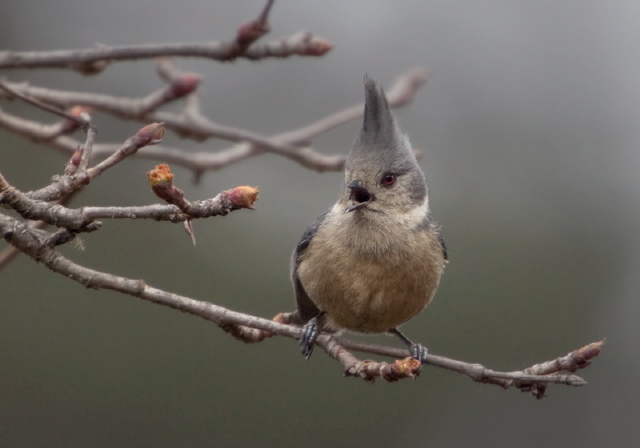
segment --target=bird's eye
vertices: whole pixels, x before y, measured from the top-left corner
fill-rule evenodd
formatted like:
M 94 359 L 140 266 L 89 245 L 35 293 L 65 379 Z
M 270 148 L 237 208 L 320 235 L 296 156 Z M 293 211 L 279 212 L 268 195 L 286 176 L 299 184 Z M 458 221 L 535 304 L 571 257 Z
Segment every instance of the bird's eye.
M 392 173 L 385 173 L 382 177 L 382 178 L 381 182 L 383 186 L 390 187 L 394 185 L 396 181 L 396 175 Z

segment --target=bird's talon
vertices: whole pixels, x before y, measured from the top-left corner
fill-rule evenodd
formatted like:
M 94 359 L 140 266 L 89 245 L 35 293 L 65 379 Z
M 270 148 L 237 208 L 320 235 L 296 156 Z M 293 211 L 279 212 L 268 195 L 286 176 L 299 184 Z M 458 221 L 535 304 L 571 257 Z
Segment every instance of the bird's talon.
M 417 360 L 422 364 L 426 364 L 426 358 L 428 354 L 428 350 L 423 345 L 415 343 L 413 343 L 410 347 L 410 352 L 411 356 Z
M 303 326 L 301 335 L 299 341 L 299 345 L 301 352 L 305 359 L 309 359 L 313 352 L 316 340 L 319 334 L 319 330 L 318 325 L 317 318 L 313 318 Z

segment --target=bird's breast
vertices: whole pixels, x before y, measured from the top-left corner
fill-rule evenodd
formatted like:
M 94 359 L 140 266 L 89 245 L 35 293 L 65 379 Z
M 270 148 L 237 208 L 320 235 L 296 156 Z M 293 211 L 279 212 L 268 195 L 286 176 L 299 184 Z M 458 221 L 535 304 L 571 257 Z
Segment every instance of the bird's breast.
M 422 311 L 435 294 L 445 264 L 436 231 L 390 230 L 355 227 L 349 228 L 348 223 L 336 221 L 316 234 L 299 266 L 299 278 L 306 292 L 319 309 L 326 312 L 328 324 L 336 329 L 342 328 L 365 333 L 385 332 L 404 323 Z

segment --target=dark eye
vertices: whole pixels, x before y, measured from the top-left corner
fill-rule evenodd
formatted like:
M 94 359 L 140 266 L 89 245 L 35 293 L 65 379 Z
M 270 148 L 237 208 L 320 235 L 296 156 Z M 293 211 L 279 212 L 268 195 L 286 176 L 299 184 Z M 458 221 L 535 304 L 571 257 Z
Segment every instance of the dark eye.
M 392 173 L 384 173 L 382 177 L 381 183 L 383 186 L 390 187 L 394 185 L 396 181 L 396 175 Z

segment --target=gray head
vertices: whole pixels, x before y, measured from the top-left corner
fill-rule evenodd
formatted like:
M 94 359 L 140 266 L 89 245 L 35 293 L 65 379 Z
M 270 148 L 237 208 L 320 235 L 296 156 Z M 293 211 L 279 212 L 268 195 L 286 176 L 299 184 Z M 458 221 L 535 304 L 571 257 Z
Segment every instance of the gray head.
M 345 172 L 346 189 L 340 201 L 347 204 L 345 211 L 352 212 L 359 210 L 363 213 L 370 211 L 386 213 L 406 213 L 425 204 L 427 189 L 423 172 L 418 165 L 408 138 L 402 133 L 389 107 L 384 91 L 373 78 L 365 75 L 365 92 L 366 98 L 362 128 L 346 161 Z

